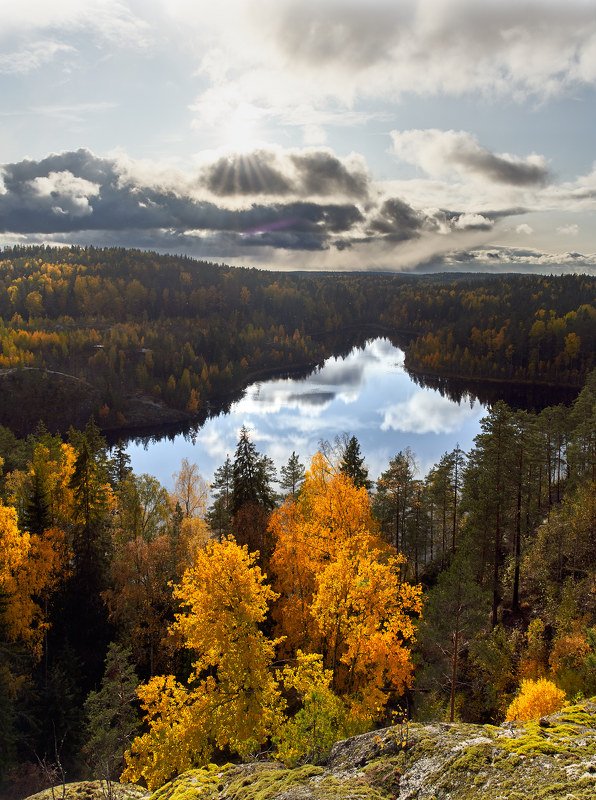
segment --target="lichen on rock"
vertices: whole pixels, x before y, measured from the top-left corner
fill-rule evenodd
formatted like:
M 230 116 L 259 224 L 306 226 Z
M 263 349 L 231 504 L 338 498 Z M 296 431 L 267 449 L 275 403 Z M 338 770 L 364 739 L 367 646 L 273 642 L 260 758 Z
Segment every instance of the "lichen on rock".
M 596 795 L 596 704 L 594 700 L 568 707 L 540 721 L 499 726 L 454 723 L 410 724 L 405 733 L 403 727 L 378 730 L 336 743 L 323 766 L 304 765 L 290 770 L 274 762 L 218 766 L 214 765 L 185 773 L 155 792 L 150 800 L 398 800 L 525 800 L 529 797 L 545 799 L 592 800 Z

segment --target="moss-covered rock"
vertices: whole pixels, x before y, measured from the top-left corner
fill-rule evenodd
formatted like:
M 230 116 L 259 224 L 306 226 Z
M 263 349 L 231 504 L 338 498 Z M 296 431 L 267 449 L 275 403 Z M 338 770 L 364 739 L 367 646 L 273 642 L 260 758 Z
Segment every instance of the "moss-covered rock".
M 500 727 L 463 724 L 411 724 L 408 729 L 390 727 L 336 743 L 324 767 L 306 765 L 291 770 L 272 762 L 207 767 L 187 772 L 154 793 L 150 800 L 398 800 L 525 800 L 530 797 L 543 799 L 592 800 L 596 795 L 596 701 L 587 701 L 535 722 L 523 724 L 507 723 Z

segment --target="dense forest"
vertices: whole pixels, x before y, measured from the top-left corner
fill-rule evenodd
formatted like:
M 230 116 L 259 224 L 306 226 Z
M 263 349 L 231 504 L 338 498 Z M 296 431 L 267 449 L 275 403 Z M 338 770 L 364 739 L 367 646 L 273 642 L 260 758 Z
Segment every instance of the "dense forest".
M 257 376 L 315 366 L 348 342 L 347 337 L 374 327 L 399 341 L 406 350 L 406 367 L 417 374 L 580 387 L 594 364 L 596 318 L 594 278 L 578 275 L 552 277 L 512 275 L 499 276 L 275 273 L 195 261 L 188 258 L 120 249 L 15 247 L 0 253 L 0 423 L 25 436 L 42 418 L 49 430 L 65 432 L 71 423 L 81 427 L 93 413 L 101 429 L 122 429 L 202 417 Z
M 262 754 L 290 765 L 321 761 L 335 740 L 401 719 L 491 722 L 552 710 L 565 701 L 596 694 L 596 374 L 593 370 L 596 282 L 587 276 L 321 274 L 275 273 L 119 249 L 7 248 L 0 258 L 0 793 L 17 800 L 49 784 L 84 776 L 138 781 L 152 788 L 191 766 Z M 196 466 L 183 459 L 170 493 L 150 474 L 134 475 L 123 445 L 109 449 L 101 431 L 200 419 L 259 375 L 312 368 L 373 330 L 391 336 L 406 349 L 406 365 L 416 376 L 430 376 L 442 387 L 453 378 L 573 388 L 574 403 L 527 411 L 493 402 L 469 453 L 457 447 L 421 476 L 410 448 L 395 454 L 374 482 L 355 435 L 322 443 L 307 466 L 292 452 L 281 468 L 259 452 L 243 428 L 234 455 L 219 466 L 209 487 Z
M 415 472 L 415 453 L 397 452 L 374 484 L 354 435 L 323 443 L 307 469 L 293 452 L 277 474 L 274 464 L 258 452 L 245 429 L 241 431 L 235 454 L 217 469 L 210 494 L 195 465 L 182 461 L 170 494 L 151 476 L 133 474 L 122 447 L 109 451 L 95 424 L 71 432 L 66 441 L 42 428 L 20 440 L 6 428 L 0 429 L 0 765 L 4 797 L 20 798 L 46 784 L 84 775 L 142 781 L 152 788 L 193 765 L 264 753 L 289 765 L 321 760 L 336 739 L 402 718 L 497 722 L 523 714 L 519 707 L 596 694 L 596 504 L 596 381 L 593 373 L 571 407 L 557 406 L 530 414 L 496 403 L 484 419 L 472 450 L 447 452 L 423 479 Z

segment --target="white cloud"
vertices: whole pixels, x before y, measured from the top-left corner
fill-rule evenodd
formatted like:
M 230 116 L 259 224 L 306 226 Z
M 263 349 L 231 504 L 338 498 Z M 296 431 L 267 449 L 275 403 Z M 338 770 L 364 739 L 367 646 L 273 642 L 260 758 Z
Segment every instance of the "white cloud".
M 48 63 L 61 54 L 70 54 L 75 52 L 75 48 L 60 42 L 45 40 L 28 43 L 23 49 L 12 52 L 0 54 L 0 74 L 26 74 Z
M 6 2 L 0 3 L 0 74 L 25 74 L 39 69 L 63 55 L 82 56 L 95 44 L 129 48 L 146 48 L 152 40 L 149 23 L 133 12 L 127 3 L 116 0 L 32 0 L 20 0 L 14 3 Z M 70 40 L 73 35 L 88 34 L 93 42 L 83 42 L 75 48 Z
M 457 405 L 447 398 L 435 393 L 424 390 L 420 390 L 406 400 L 392 405 L 384 410 L 381 427 L 383 431 L 393 430 L 418 434 L 434 433 L 439 434 L 452 433 L 458 430 L 469 418 L 478 418 L 482 411 L 477 408 L 471 408 L 464 403 Z
M 522 159 L 508 154 L 495 154 L 480 145 L 476 138 L 466 131 L 427 129 L 415 129 L 404 131 L 391 131 L 394 154 L 402 160 L 420 167 L 429 175 L 435 177 L 454 175 L 474 178 L 483 182 L 489 181 L 516 186 L 532 186 L 545 184 L 548 174 L 545 159 L 541 156 L 533 154 Z
M 200 74 L 209 81 L 209 88 L 199 94 L 196 105 L 201 125 L 209 115 L 221 120 L 225 108 L 235 107 L 239 99 L 279 119 L 291 117 L 293 108 L 312 116 L 337 109 L 351 111 L 361 99 L 372 98 L 394 101 L 409 93 L 458 95 L 475 92 L 524 100 L 531 96 L 542 99 L 574 86 L 596 82 L 596 18 L 591 1 L 569 0 L 564 4 L 550 0 L 482 0 L 352 0 L 262 0 L 250 4 L 242 0 L 221 0 L 207 9 L 189 0 L 163 0 L 169 19 L 178 25 L 182 37 L 201 43 Z M 317 125 L 311 118 L 304 125 Z
M 579 232 L 579 224 L 567 224 L 569 225 L 559 226 L 556 230 L 559 235 L 577 236 Z
M 546 252 L 534 248 L 510 247 L 475 248 L 462 253 L 454 253 L 446 257 L 443 262 L 452 266 L 473 265 L 476 270 L 494 269 L 501 271 L 504 266 L 509 267 L 514 266 L 520 269 L 528 268 L 532 271 L 557 271 L 580 272 L 588 274 L 596 274 L 596 253 L 564 252 Z
M 67 33 L 78 30 L 91 30 L 103 39 L 121 44 L 147 45 L 149 24 L 131 10 L 129 3 L 112 0 L 36 0 L 20 0 L 13 3 L 4 2 L 0 4 L 0 37 L 5 38 L 26 35 L 42 30 L 51 30 L 57 33 Z
M 458 216 L 453 224 L 455 229 L 461 230 L 478 229 L 489 229 L 493 227 L 494 221 L 480 214 L 474 213 L 466 213 Z
M 533 234 L 534 231 L 532 227 L 526 223 L 523 223 L 515 227 L 515 232 L 520 235 L 528 236 Z
M 76 176 L 67 170 L 58 172 L 51 172 L 46 176 L 40 176 L 29 181 L 29 185 L 40 198 L 51 198 L 55 200 L 52 210 L 57 214 L 70 214 L 74 217 L 78 217 L 91 214 L 93 210 L 89 201 L 89 197 L 95 197 L 99 194 L 100 188 L 99 184 L 90 181 Z

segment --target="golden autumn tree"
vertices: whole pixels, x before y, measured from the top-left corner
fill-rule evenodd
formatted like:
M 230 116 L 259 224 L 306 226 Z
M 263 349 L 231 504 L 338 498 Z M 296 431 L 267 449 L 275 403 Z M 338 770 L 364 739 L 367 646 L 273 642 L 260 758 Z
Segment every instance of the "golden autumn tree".
M 557 687 L 555 683 L 545 678 L 541 678 L 537 680 L 522 680 L 519 695 L 512 701 L 507 710 L 506 719 L 510 721 L 526 721 L 536 719 L 555 712 L 563 707 L 565 700 L 565 692 Z
M 264 635 L 260 628 L 266 617 L 268 605 L 277 595 L 265 584 L 265 577 L 255 562 L 255 556 L 229 538 L 221 542 L 210 542 L 204 550 L 198 551 L 194 565 L 186 571 L 174 594 L 182 609 L 172 627 L 172 632 L 192 654 L 193 662 L 190 677 L 184 684 L 171 675 L 154 677 L 138 691 L 149 731 L 136 739 L 126 755 L 127 767 L 123 775 L 124 780 L 144 780 L 150 788 L 156 787 L 183 770 L 206 763 L 215 749 L 225 748 L 244 756 L 258 748 L 276 726 L 282 706 L 280 695 L 271 668 L 276 643 Z
M 421 588 L 401 581 L 403 558 L 380 538 L 371 510 L 369 497 L 365 488 L 356 488 L 349 477 L 332 469 L 323 455 L 316 454 L 297 499 L 289 499 L 272 516 L 270 527 L 275 539 L 275 548 L 271 562 L 275 578 L 274 587 L 280 596 L 275 609 L 277 632 L 286 637 L 283 647 L 288 657 L 299 649 L 323 655 L 325 667 L 331 670 L 333 691 L 349 699 L 354 716 L 369 722 L 381 716 L 391 691 L 400 694 L 411 682 L 413 667 L 409 648 L 414 638 L 414 619 L 421 609 Z
M 67 553 L 63 531 L 53 528 L 49 529 L 38 535 L 19 530 L 15 508 L 0 504 L 0 595 L 3 599 L 0 615 L 1 626 L 8 641 L 23 641 L 37 659 L 41 656 L 43 639 L 47 624 L 41 602 L 56 586 L 63 575 Z

